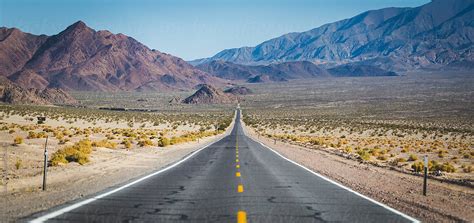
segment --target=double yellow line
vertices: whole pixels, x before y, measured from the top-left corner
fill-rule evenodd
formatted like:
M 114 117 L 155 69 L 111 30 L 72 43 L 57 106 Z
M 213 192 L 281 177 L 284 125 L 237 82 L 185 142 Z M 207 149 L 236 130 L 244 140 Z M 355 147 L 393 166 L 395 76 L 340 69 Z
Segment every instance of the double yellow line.
M 242 176 L 240 170 L 239 156 L 238 141 L 238 135 L 236 135 L 236 167 L 237 171 L 235 175 L 240 178 Z M 246 212 L 241 210 L 240 209 L 237 213 L 237 223 L 247 223 L 247 219 Z M 242 184 L 243 183 L 239 183 L 237 187 L 237 191 L 238 193 L 242 193 L 244 192 L 244 188 Z

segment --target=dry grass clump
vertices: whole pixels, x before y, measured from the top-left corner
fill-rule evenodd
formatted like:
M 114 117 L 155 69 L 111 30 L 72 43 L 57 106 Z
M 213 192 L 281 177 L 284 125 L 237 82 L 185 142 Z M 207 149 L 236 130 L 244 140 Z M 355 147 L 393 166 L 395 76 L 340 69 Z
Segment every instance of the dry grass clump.
M 408 160 L 409 161 L 414 161 L 418 160 L 418 157 L 416 155 L 412 154 L 410 154 Z
M 364 150 L 358 150 L 357 153 L 358 154 L 360 159 L 368 161 L 366 160 L 370 160 L 370 156 L 371 158 L 370 154 L 367 150 L 363 149 Z
M 95 147 L 102 147 L 111 149 L 115 149 L 117 147 L 117 143 L 109 141 L 108 139 L 102 139 L 104 140 L 96 141 L 92 142 L 92 146 Z
M 126 149 L 130 149 L 132 146 L 132 142 L 128 139 L 124 139 L 121 143 Z
M 460 167 L 464 170 L 462 171 L 466 173 L 471 173 L 474 169 L 474 167 L 471 165 L 463 165 Z
M 307 109 L 303 106 L 301 110 L 297 107 L 273 109 L 265 109 L 253 107 L 243 111 L 243 121 L 260 135 L 290 143 L 315 149 L 323 149 L 343 156 L 349 159 L 357 158 L 378 165 L 387 165 L 396 166 L 406 171 L 415 170 L 421 170 L 417 162 L 420 156 L 428 155 L 430 159 L 438 162 L 429 171 L 439 170 L 445 173 L 456 173 L 447 177 L 460 178 L 469 177 L 468 172 L 456 170 L 467 168 L 468 164 L 472 164 L 474 154 L 472 141 L 473 137 L 472 125 L 468 125 L 457 123 L 428 121 L 417 119 L 373 119 L 371 111 L 364 111 L 358 116 L 353 116 L 349 118 L 333 113 L 323 113 L 318 109 Z
M 23 138 L 20 136 L 16 136 L 18 137 L 15 137 L 13 141 L 13 145 L 19 145 L 23 143 Z
M 70 162 L 76 162 L 82 165 L 88 162 L 89 162 L 89 157 L 92 151 L 92 142 L 88 139 L 84 139 L 80 141 L 71 146 L 68 146 L 58 150 L 52 156 L 50 163 L 53 166 L 57 166 L 62 164 L 66 164 Z
M 29 131 L 28 134 L 27 138 L 30 139 L 45 138 L 46 138 L 47 134 L 46 132 L 39 132 Z
M 15 167 L 17 171 L 18 170 L 22 167 L 23 161 L 21 159 L 17 159 L 15 163 Z
M 141 147 L 153 146 L 153 142 L 149 139 L 142 139 L 138 141 L 138 145 Z
M 428 166 L 428 170 L 431 171 L 440 171 L 449 173 L 453 173 L 457 171 L 455 167 L 449 162 L 441 163 L 436 162 L 438 161 L 429 161 Z M 423 171 L 424 165 L 424 163 L 420 161 L 412 164 L 412 170 L 415 172 L 419 172 Z
M 158 146 L 161 147 L 165 147 L 170 145 L 171 144 L 170 140 L 166 137 L 163 137 L 163 135 L 159 140 L 158 142 Z

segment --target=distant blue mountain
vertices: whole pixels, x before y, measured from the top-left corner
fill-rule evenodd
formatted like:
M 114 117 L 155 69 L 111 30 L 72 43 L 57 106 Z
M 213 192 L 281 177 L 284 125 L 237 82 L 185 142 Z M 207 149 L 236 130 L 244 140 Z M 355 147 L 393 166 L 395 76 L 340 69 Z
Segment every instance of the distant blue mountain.
M 401 71 L 421 69 L 425 68 L 434 69 L 450 68 L 457 69 L 472 69 L 474 62 L 473 50 L 474 28 L 474 0 L 435 0 L 422 6 L 413 8 L 390 8 L 368 11 L 352 18 L 332 23 L 301 33 L 290 33 L 264 42 L 254 47 L 246 47 L 224 50 L 212 57 L 191 61 L 195 65 L 218 60 L 247 65 L 262 65 L 293 61 L 309 61 L 324 67 L 332 67 L 348 63 L 362 65 L 370 65 L 393 71 Z

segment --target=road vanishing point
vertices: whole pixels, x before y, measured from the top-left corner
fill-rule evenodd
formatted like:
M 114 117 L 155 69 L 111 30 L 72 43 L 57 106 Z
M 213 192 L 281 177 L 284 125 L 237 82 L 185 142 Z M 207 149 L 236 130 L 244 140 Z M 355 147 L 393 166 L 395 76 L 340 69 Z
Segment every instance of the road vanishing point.
M 249 222 L 332 222 L 336 221 L 349 222 L 417 222 L 417 220 L 409 216 L 351 190 L 282 156 L 270 148 L 246 136 L 240 122 L 241 110 L 237 109 L 236 116 L 232 131 L 220 140 L 198 150 L 179 161 L 165 168 L 126 184 L 111 188 L 99 194 L 32 215 L 28 221 L 35 222 L 236 222 L 240 223 Z

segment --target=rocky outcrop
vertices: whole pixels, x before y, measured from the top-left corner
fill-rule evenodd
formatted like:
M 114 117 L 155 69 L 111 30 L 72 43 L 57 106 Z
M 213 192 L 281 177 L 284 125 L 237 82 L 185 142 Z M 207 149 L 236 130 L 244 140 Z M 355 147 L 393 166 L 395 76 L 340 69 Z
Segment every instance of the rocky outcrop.
M 234 86 L 236 87 L 232 87 L 225 90 L 224 93 L 227 93 L 235 95 L 245 95 L 252 94 L 253 92 L 253 91 L 246 87 L 240 86 Z
M 230 94 L 226 94 L 223 92 L 209 85 L 204 85 L 192 95 L 184 99 L 182 102 L 186 104 L 219 104 L 234 103 L 238 101 L 238 99 L 234 96 Z
M 9 80 L 5 77 L 0 76 L 0 102 L 11 104 L 26 104 L 49 105 L 53 104 L 62 105 L 75 105 L 79 103 L 66 92 L 60 89 L 55 89 L 47 88 L 42 90 L 36 89 L 26 89 L 17 85 Z

